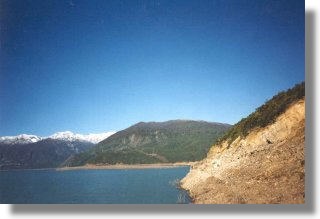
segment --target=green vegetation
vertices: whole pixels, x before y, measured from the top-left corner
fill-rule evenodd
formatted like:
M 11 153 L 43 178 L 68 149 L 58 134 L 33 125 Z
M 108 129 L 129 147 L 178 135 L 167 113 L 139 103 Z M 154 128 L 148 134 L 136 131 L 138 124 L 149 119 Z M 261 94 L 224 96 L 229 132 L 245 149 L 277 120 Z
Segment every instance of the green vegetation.
M 76 166 L 88 164 L 115 164 L 120 163 L 129 164 L 152 163 L 180 162 L 183 161 L 196 161 L 204 158 L 212 144 L 232 126 L 218 123 L 212 123 L 201 121 L 173 120 L 175 121 L 161 122 L 139 123 L 117 133 L 101 142 L 90 150 L 76 155 L 67 165 L 72 166 Z
M 246 118 L 244 118 L 232 127 L 223 137 L 218 140 L 218 144 L 226 140 L 230 143 L 238 137 L 245 137 L 252 129 L 260 127 L 264 127 L 275 122 L 275 119 L 289 107 L 293 103 L 298 100 L 302 99 L 305 95 L 305 83 L 303 82 L 296 85 L 292 88 L 287 90 L 288 91 L 283 91 L 274 96 L 264 104 L 258 108 L 251 114 Z
M 95 154 L 82 153 L 75 157 L 73 161 L 71 166 L 75 166 L 84 165 L 85 163 L 96 164 L 118 164 L 123 163 L 127 164 L 148 163 L 155 163 L 159 162 L 158 159 L 154 158 L 155 157 L 148 156 L 137 150 L 132 150 L 128 149 L 130 150 L 125 150 L 116 152 L 112 151 L 107 151 Z

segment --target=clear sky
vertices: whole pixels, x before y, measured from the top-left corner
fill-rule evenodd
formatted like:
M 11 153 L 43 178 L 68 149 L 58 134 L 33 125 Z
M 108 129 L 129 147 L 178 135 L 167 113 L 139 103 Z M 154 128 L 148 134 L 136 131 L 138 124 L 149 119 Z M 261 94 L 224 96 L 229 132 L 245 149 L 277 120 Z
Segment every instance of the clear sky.
M 57 131 L 68 130 L 79 133 L 95 133 L 112 130 L 120 130 L 140 121 L 164 121 L 174 119 L 187 119 L 223 122 L 233 124 L 249 114 L 279 91 L 289 88 L 295 84 L 304 80 L 304 0 L 217 0 L 205 1 L 175 0 L 161 1 L 157 0 L 99 1 L 68 0 L 64 1 L 20 0 L 1 0 L 0 21 L 1 26 L 0 33 L 0 136 L 24 133 L 46 136 Z

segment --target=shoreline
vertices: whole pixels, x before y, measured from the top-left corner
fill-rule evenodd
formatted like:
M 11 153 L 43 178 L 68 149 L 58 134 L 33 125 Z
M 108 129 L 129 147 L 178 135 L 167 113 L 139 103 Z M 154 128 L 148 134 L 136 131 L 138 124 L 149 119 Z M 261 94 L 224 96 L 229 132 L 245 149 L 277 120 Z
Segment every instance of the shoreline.
M 114 170 L 117 169 L 148 169 L 171 168 L 187 166 L 191 166 L 194 162 L 180 162 L 178 163 L 166 163 L 146 164 L 124 164 L 104 165 L 91 165 L 93 164 L 83 166 L 67 167 L 55 168 L 55 170 L 60 171 L 77 170 L 106 169 Z
M 196 163 L 194 162 L 180 162 L 176 163 L 165 163 L 145 164 L 122 164 L 102 165 L 92 165 L 92 164 L 81 166 L 68 167 L 64 167 L 40 168 L 32 168 L 18 169 L 20 168 L 14 169 L 0 169 L 0 172 L 5 171 L 23 171 L 40 170 L 38 171 L 45 170 L 65 171 L 70 170 L 80 170 L 101 169 L 152 169 L 167 168 L 171 168 L 187 166 L 192 166 L 193 163 Z

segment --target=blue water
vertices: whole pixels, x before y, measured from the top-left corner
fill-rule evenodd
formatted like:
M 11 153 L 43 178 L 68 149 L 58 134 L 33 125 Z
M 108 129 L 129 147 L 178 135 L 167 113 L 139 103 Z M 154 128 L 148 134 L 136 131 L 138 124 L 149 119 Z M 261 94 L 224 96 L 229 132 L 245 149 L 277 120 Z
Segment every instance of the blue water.
M 190 200 L 186 192 L 178 189 L 176 183 L 188 173 L 189 167 L 176 167 L 178 168 L 158 169 L 140 169 L 118 170 L 71 170 L 67 171 L 45 170 L 32 170 L 4 171 L 0 172 L 0 203 L 89 203 L 95 204 L 102 203 L 131 203 L 142 204 L 146 203 L 159 204 L 189 203 Z

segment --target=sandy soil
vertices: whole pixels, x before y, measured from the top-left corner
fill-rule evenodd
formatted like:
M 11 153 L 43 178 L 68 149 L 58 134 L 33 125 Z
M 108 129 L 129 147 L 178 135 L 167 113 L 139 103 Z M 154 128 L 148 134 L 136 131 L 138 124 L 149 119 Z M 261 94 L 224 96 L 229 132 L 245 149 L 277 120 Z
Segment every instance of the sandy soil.
M 209 152 L 207 158 L 192 165 L 191 170 L 188 174 L 181 182 L 182 188 L 188 190 L 195 203 L 202 204 L 274 204 L 278 203 L 287 204 L 301 204 L 305 202 L 305 159 L 304 155 L 305 141 L 305 101 L 301 100 L 294 104 L 284 113 L 278 117 L 274 123 L 264 128 L 261 128 L 251 132 L 246 138 L 242 139 L 238 138 L 229 146 L 226 142 L 219 146 L 213 147 Z
M 131 165 L 127 164 L 105 165 L 97 165 L 89 164 L 84 166 L 68 167 L 57 168 L 56 170 L 63 171 L 68 170 L 87 169 L 149 169 L 168 168 L 172 168 L 180 166 L 190 166 L 195 162 L 181 162 L 177 163 L 167 163 L 147 164 L 135 164 Z

